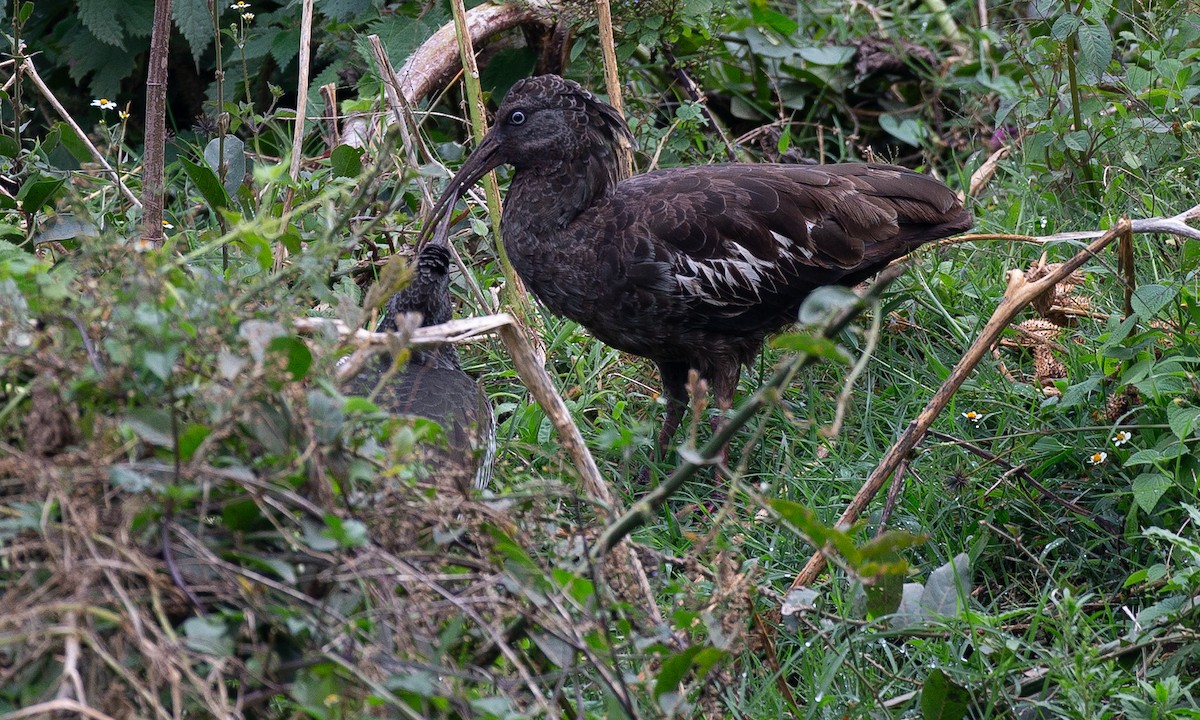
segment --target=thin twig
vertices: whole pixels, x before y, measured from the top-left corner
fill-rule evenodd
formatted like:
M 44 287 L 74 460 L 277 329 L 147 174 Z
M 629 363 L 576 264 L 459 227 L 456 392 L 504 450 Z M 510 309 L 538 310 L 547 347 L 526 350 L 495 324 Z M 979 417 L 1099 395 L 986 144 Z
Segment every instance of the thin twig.
M 59 114 L 80 140 L 86 146 L 93 157 L 114 180 L 122 194 L 136 207 L 140 209 L 143 205 L 123 182 L 117 172 L 108 162 L 95 146 L 87 135 L 79 126 L 43 80 L 33 64 L 32 57 L 26 57 L 23 66 L 25 71 L 38 89 Z

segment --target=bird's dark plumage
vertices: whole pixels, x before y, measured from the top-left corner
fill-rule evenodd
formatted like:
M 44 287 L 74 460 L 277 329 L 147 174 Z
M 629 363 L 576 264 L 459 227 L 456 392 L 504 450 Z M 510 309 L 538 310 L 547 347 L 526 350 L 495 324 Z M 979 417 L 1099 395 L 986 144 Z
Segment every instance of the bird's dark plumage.
M 472 486 L 483 488 L 489 483 L 495 444 L 493 411 L 487 398 L 475 381 L 462 370 L 454 345 L 446 344 L 432 348 L 412 349 L 407 366 L 386 381 L 375 396 L 376 404 L 392 413 L 427 418 L 440 424 L 445 434 L 446 445 L 423 448 L 422 458 L 436 479 L 444 485 L 465 490 Z M 377 328 L 379 332 L 396 331 L 396 317 L 404 313 L 421 313 L 423 327 L 451 320 L 452 308 L 448 285 L 450 250 L 446 244 L 437 241 L 426 243 L 418 254 L 410 283 L 390 298 Z M 355 394 L 370 395 L 392 363 L 391 356 L 377 358 L 351 381 L 350 388 Z
M 578 321 L 609 346 L 654 360 L 671 401 L 659 444 L 664 450 L 679 423 L 688 400 L 686 385 L 689 368 L 710 383 L 720 407 L 730 406 L 741 366 L 753 358 L 769 334 L 794 321 L 802 300 L 819 285 L 855 285 L 920 245 L 970 229 L 973 220 L 952 191 L 936 179 L 896 166 L 860 163 L 812 166 L 737 163 L 663 169 L 622 180 L 617 146 L 633 140 L 621 115 L 574 82 L 547 74 L 515 83 L 497 112 L 495 125 L 451 182 L 433 212 L 439 218 L 464 191 L 492 169 L 504 163 L 515 167 L 502 218 L 503 242 L 515 268 L 532 292 L 552 311 Z

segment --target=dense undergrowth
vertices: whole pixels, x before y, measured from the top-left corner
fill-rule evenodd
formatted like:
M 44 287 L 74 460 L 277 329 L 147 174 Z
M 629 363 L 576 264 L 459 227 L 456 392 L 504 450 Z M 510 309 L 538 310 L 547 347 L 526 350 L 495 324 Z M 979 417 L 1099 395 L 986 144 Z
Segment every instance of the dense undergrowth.
M 165 244 L 146 243 L 138 209 L 51 107 L 48 91 L 68 98 L 67 111 L 136 196 L 141 182 L 137 88 L 148 14 L 89 0 L 55 32 L 65 3 L 8 6 L 10 57 L 30 54 L 50 86 L 45 92 L 0 64 L 0 368 L 0 719 L 32 707 L 99 717 L 991 717 L 1196 718 L 1200 433 L 1198 240 L 1159 234 L 1134 235 L 1131 265 L 1111 246 L 1005 335 L 951 400 L 900 475 L 894 500 L 879 498 L 855 528 L 829 528 L 894 440 L 942 385 L 1002 299 L 1007 271 L 1070 258 L 1085 240 L 994 237 L 922 249 L 910 269 L 837 341 L 850 358 L 870 357 L 843 399 L 849 368 L 831 359 L 810 366 L 734 441 L 729 501 L 712 503 L 713 475 L 702 473 L 632 536 L 656 597 L 650 609 L 625 556 L 588 554 L 617 512 L 584 492 L 547 414 L 521 382 L 505 346 L 492 338 L 460 346 L 465 366 L 484 384 L 499 417 L 497 469 L 490 489 L 468 497 L 438 489 L 413 468 L 416 446 L 439 432 L 348 395 L 335 379 L 337 361 L 352 349 L 333 333 L 300 334 L 292 320 L 315 315 L 369 328 L 401 265 L 420 222 L 424 194 L 470 151 L 455 85 L 420 123 L 431 157 L 414 166 L 382 131 L 363 148 L 328 147 L 323 123 L 307 135 L 299 180 L 288 178 L 298 7 L 221 8 L 222 57 L 215 57 L 211 16 L 177 0 L 176 23 L 192 55 L 173 86 L 176 130 L 168 149 Z M 1200 199 L 1200 17 L 1184 3 L 1100 3 L 993 5 L 985 25 L 976 6 L 647 2 L 614 5 L 626 111 L 639 143 L 638 167 L 741 159 L 828 162 L 869 157 L 920 167 L 962 190 L 990 156 L 997 168 L 970 196 L 980 234 L 1031 236 L 1110 227 L 1118 218 L 1175 215 Z M 547 367 L 620 505 L 635 501 L 661 410 L 653 369 L 535 307 L 529 320 L 544 346 Z M 344 111 L 378 110 L 382 88 L 362 37 L 375 32 L 398 64 L 451 15 L 442 4 L 319 3 L 313 87 L 340 77 Z M 453 234 L 471 277 L 454 276 L 460 316 L 491 313 L 504 275 L 474 201 Z M 584 5 L 568 12 L 574 31 L 566 74 L 603 88 L 595 19 Z M 513 40 L 487 49 L 483 81 L 494 102 L 537 54 Z M 807 340 L 791 338 L 744 372 L 739 397 L 746 398 Z M 788 590 L 816 543 L 832 546 L 835 570 L 810 589 Z M 226 169 L 217 163 L 213 96 L 217 63 L 225 68 Z M 701 412 L 678 439 L 692 449 L 709 435 Z M 81 80 L 113 100 L 86 104 L 69 84 Z M 360 501 L 384 488 L 391 499 L 382 512 Z M 191 106 L 210 116 L 192 126 Z

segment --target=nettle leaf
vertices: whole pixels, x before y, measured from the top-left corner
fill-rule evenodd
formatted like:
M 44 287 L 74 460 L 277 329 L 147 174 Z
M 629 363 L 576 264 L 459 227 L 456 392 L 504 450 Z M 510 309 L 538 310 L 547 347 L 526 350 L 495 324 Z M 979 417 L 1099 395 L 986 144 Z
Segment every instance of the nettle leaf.
M 1078 67 L 1080 72 L 1084 77 L 1093 82 L 1099 80 L 1112 58 L 1113 50 L 1113 42 L 1108 28 L 1102 24 L 1086 23 L 1079 27 L 1077 33 L 1077 39 L 1079 50 L 1079 58 Z
M 194 61 L 199 64 L 202 55 L 212 41 L 213 33 L 213 24 L 209 9 L 209 4 L 207 0 L 174 0 L 172 7 L 172 14 L 176 25 L 187 41 L 192 53 Z
M 1139 507 L 1147 514 L 1152 513 L 1154 509 L 1163 496 L 1173 487 L 1174 483 L 1171 478 L 1161 473 L 1154 472 L 1140 474 L 1133 482 L 1132 487 L 1134 498 Z
M 1181 440 L 1186 440 L 1197 427 L 1197 421 L 1200 417 L 1200 408 L 1172 405 L 1167 407 L 1168 423 L 1174 435 Z
M 125 39 L 123 30 L 117 18 L 124 0 L 81 0 L 78 6 L 78 17 L 95 38 L 106 44 L 116 47 L 124 46 Z
M 1051 36 L 1056 40 L 1060 42 L 1065 40 L 1078 29 L 1081 23 L 1080 18 L 1072 14 L 1068 13 L 1058 17 L 1051 28 Z
M 1154 317 L 1169 303 L 1175 298 L 1178 292 L 1177 288 L 1155 284 L 1148 284 L 1137 287 L 1132 296 L 1131 302 L 1133 310 L 1144 320 L 1148 320 Z

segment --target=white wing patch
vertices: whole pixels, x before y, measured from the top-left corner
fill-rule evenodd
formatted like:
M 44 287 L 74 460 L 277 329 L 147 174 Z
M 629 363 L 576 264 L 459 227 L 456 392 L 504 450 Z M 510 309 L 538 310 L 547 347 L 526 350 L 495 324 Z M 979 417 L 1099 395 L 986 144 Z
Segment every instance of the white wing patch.
M 725 247 L 729 257 L 698 260 L 687 256 L 680 257 L 675 269 L 674 278 L 682 294 L 695 298 L 706 304 L 719 307 L 740 306 L 761 302 L 764 290 L 774 290 L 778 283 L 779 268 L 772 261 L 758 257 L 743 245 L 730 242 Z M 779 236 L 780 240 L 792 246 L 792 240 Z

